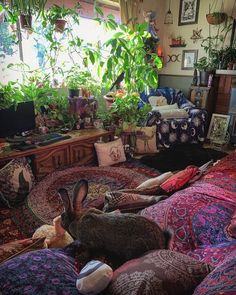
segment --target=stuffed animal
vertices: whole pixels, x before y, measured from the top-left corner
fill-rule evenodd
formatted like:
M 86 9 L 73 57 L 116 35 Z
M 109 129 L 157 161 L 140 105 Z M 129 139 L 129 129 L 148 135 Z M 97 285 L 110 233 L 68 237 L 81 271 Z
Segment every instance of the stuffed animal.
M 61 225 L 61 216 L 58 216 L 53 219 L 53 225 L 46 225 L 48 224 L 43 225 L 37 229 L 33 235 L 33 238 L 37 238 L 46 237 L 44 244 L 45 248 L 62 248 L 73 242 L 73 239 L 69 233 L 65 231 L 65 230 Z

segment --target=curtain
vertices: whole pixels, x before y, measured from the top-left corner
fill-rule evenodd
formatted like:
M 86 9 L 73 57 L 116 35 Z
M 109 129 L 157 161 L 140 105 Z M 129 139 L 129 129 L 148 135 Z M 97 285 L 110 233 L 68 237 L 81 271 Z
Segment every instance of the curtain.
M 138 13 L 138 0 L 119 0 L 120 6 L 121 16 L 121 20 L 123 24 L 126 24 L 131 26 L 132 28 L 137 21 Z

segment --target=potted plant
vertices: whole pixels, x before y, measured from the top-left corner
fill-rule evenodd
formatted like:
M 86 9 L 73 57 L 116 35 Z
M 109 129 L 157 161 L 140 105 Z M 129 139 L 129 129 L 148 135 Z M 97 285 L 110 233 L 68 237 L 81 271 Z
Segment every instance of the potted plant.
M 48 0 L 37 0 L 33 1 L 25 0 L 11 0 L 9 4 L 10 5 L 5 5 L 4 7 L 9 14 L 11 22 L 16 22 L 16 21 L 19 15 L 20 19 L 21 27 L 25 29 L 32 29 L 32 15 L 40 16 L 38 15 L 42 14 L 43 16 L 44 12 L 45 5 L 47 1 Z
M 207 22 L 212 25 L 218 25 L 226 21 L 227 17 L 228 17 L 226 13 L 222 11 L 219 11 L 216 10 L 218 2 L 218 0 L 214 0 L 211 5 L 210 3 L 209 6 L 209 13 L 207 14 L 206 15 Z M 221 10 L 222 10 L 223 6 L 223 2 L 222 5 Z
M 78 21 L 78 14 L 76 11 L 76 9 L 80 8 L 80 6 L 81 5 L 77 4 L 74 9 L 68 8 L 63 5 L 60 6 L 55 4 L 54 5 L 50 7 L 50 8 L 47 12 L 46 17 L 52 25 L 53 25 L 56 32 L 60 32 L 62 33 L 64 31 L 66 23 L 67 23 L 66 17 L 70 16 L 73 17 L 74 20 Z
M 215 69 L 213 64 L 209 61 L 207 57 L 202 57 L 194 64 L 194 68 L 198 70 L 199 72 L 199 82 L 200 86 L 208 86 L 209 76 L 213 73 Z
M 92 89 L 92 85 L 91 85 L 94 80 L 92 78 L 91 73 L 87 70 L 82 70 L 77 66 L 73 66 L 69 72 L 69 74 L 66 78 L 66 84 L 69 91 L 69 97 L 78 97 L 80 93 L 80 89 L 81 91 L 81 96 L 88 97 L 89 95 L 88 90 L 91 89 Z
M 221 56 L 222 55 L 221 63 L 222 65 L 222 69 L 225 69 L 232 70 L 234 66 L 235 63 L 236 65 L 236 48 L 233 46 L 229 46 L 222 50 Z

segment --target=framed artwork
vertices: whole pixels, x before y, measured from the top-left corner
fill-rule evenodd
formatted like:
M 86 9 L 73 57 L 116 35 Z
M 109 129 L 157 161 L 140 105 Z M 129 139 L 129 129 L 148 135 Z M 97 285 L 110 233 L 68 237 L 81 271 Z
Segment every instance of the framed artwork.
M 194 63 L 197 62 L 198 50 L 183 50 L 182 55 L 182 70 L 190 70 L 194 69 Z
M 182 25 L 195 24 L 199 21 L 198 20 L 199 4 L 200 0 L 180 0 L 179 17 L 178 25 L 180 26 Z
M 207 138 L 211 140 L 210 141 L 218 143 L 224 143 L 228 128 L 230 119 L 230 116 L 228 115 L 217 114 L 213 113 L 212 116 L 210 124 L 208 131 Z

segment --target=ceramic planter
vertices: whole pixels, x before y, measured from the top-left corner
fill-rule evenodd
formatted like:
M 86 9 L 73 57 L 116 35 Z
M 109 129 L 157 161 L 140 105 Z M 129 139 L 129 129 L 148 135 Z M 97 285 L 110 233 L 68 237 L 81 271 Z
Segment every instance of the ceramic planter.
M 25 15 L 21 14 L 20 16 L 20 20 L 21 28 L 26 29 L 32 29 L 32 16 L 30 15 Z
M 57 19 L 55 22 L 55 30 L 56 32 L 60 32 L 62 33 L 64 31 L 66 23 L 66 20 L 62 19 Z

